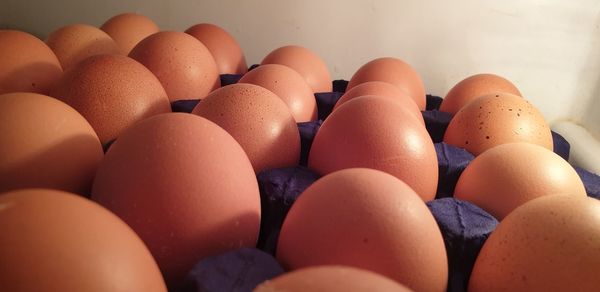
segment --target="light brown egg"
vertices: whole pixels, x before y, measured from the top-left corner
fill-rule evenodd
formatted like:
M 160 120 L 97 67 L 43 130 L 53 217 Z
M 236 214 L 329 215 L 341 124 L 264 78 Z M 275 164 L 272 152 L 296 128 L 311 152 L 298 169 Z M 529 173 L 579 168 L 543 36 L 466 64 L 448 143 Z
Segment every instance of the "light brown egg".
M 266 281 L 257 287 L 253 292 L 276 292 L 280 291 L 297 292 L 311 291 L 316 292 L 370 292 L 374 291 L 387 292 L 407 292 L 412 291 L 404 286 L 386 277 L 370 271 L 353 267 L 334 265 L 325 265 L 300 269 L 286 273 L 271 280 Z
M 170 104 L 166 93 L 159 81 L 146 67 L 129 57 L 118 55 L 97 55 L 89 58 L 79 63 L 65 73 L 52 92 L 53 96 L 67 103 L 83 115 L 92 126 L 103 144 L 115 138 L 123 131 L 136 122 L 156 114 L 170 112 Z
M 315 97 L 310 87 L 301 75 L 292 69 L 286 66 L 277 64 L 266 64 L 256 68 L 244 75 L 239 81 L 239 83 L 248 83 L 258 85 L 271 91 L 281 98 L 285 102 L 292 114 L 296 122 L 303 122 L 312 121 L 317 118 L 317 106 Z
M 209 119 L 224 129 L 238 141 L 248 156 L 256 173 L 267 169 L 298 165 L 300 155 L 300 136 L 295 120 L 285 103 L 274 93 L 258 85 L 238 83 L 223 87 L 212 92 L 195 107 L 192 113 Z
M 354 98 L 362 96 L 372 95 L 390 98 L 395 101 L 398 102 L 424 124 L 423 117 L 421 111 L 413 99 L 397 87 L 389 83 L 381 81 L 371 81 L 369 82 L 362 83 L 345 92 L 335 105 L 334 110 L 346 102 Z
M 423 82 L 416 70 L 407 63 L 397 58 L 385 57 L 372 60 L 359 68 L 354 74 L 348 84 L 347 91 L 362 83 L 372 81 L 383 81 L 394 85 L 403 91 L 415 101 L 420 110 L 425 110 L 426 102 L 426 94 Z
M 0 192 L 23 188 L 54 188 L 84 195 L 88 194 L 98 165 L 103 156 L 102 146 L 96 134 L 90 125 L 77 111 L 66 104 L 52 97 L 31 93 L 8 93 L 0 96 Z
M 274 50 L 270 53 L 262 60 L 261 65 L 268 64 L 279 64 L 287 66 L 293 69 L 303 76 L 306 81 L 312 89 L 314 93 L 323 92 L 332 92 L 332 80 L 327 65 L 320 57 L 310 50 L 304 47 L 298 46 L 285 46 Z
M 62 68 L 55 54 L 45 43 L 34 36 L 27 33 L 15 30 L 0 30 L 0 94 L 15 92 L 32 92 L 44 94 L 48 94 L 50 89 L 62 74 Z
M 82 24 L 75 24 L 62 27 L 52 32 L 48 37 L 46 43 L 56 55 L 61 64 L 63 69 L 67 70 L 77 63 L 88 57 L 101 54 L 115 54 L 119 52 L 117 44 L 110 36 L 103 31 L 93 26 Z
M 498 92 L 503 92 L 521 96 L 520 91 L 508 80 L 500 76 L 492 74 L 476 74 L 465 79 L 456 84 L 445 96 L 440 107 L 440 111 L 456 114 L 459 110 L 471 101 L 482 96 Z
M 136 44 L 146 37 L 159 31 L 159 27 L 149 18 L 143 15 L 135 13 L 124 13 L 115 16 L 106 21 L 100 28 L 102 30 L 108 34 L 114 40 L 118 46 L 120 53 L 127 56 Z
M 596 291 L 600 285 L 598 274 L 600 267 L 600 201 L 587 197 L 564 195 L 551 195 L 541 197 L 531 201 L 516 209 L 500 223 L 484 244 L 475 263 L 469 282 L 469 291 Z
M 258 236 L 260 221 L 260 197 L 256 178 L 249 160 L 240 145 L 224 130 L 206 119 L 186 113 L 167 113 L 148 118 L 127 129 L 109 149 L 97 172 L 92 191 L 92 198 L 119 216 L 141 237 L 154 256 L 171 290 L 178 291 L 186 275 L 197 261 L 201 258 L 244 247 L 255 247 Z
M 433 199 L 436 193 L 438 177 L 438 168 L 437 157 L 433 143 L 424 126 L 409 112 L 398 103 L 387 98 L 375 96 L 363 96 L 351 100 L 345 103 L 333 112 L 324 122 L 315 137 L 309 154 L 308 167 L 323 175 L 346 168 L 359 167 L 373 168 L 387 172 L 397 177 L 405 182 L 410 186 L 426 201 Z
M 166 291 L 166 287 L 156 263 L 147 248 L 136 234 L 125 223 L 112 213 L 93 202 L 75 195 L 61 191 L 44 189 L 27 189 L 0 194 L 0 201 L 0 285 L 3 291 L 99 291 Z
M 226 31 L 222 28 L 216 25 L 207 23 L 200 23 L 189 28 L 184 32 L 191 35 L 203 43 L 211 53 L 217 65 L 220 74 L 243 74 L 247 72 L 247 66 L 245 56 L 238 42 Z
M 553 142 L 550 128 L 545 121 L 543 115 L 530 103 L 521 97 L 507 93 L 495 93 L 478 98 L 465 106 L 456 114 L 450 122 L 444 136 L 444 142 L 465 149 L 476 156 L 486 150 L 498 145 L 513 142 L 525 142 L 537 144 L 551 150 L 553 149 Z
M 164 87 L 171 102 L 179 100 L 204 98 L 208 93 L 221 86 L 217 66 L 209 50 L 199 41 L 186 33 L 171 31 L 162 31 L 154 34 L 144 39 L 133 48 L 128 56 L 141 63 L 154 73 Z
M 421 198 L 406 184 L 393 176 L 377 170 L 362 168 L 355 168 L 338 171 L 323 177 L 307 188 L 292 206 L 283 223 L 277 247 L 277 258 L 284 267 L 292 270 L 305 267 L 320 265 L 347 265 L 373 271 L 399 282 L 416 291 L 446 291 L 448 276 L 448 266 L 444 244 L 441 233 L 433 216 Z
M 578 174 L 568 162 L 553 152 L 543 147 L 528 143 L 508 143 L 491 148 L 475 158 L 466 168 L 460 177 L 455 188 L 454 197 L 458 199 L 468 201 L 482 208 L 499 220 L 501 220 L 513 210 L 519 206 L 535 198 L 546 195 L 560 193 L 566 193 L 576 196 L 587 196 L 585 188 Z

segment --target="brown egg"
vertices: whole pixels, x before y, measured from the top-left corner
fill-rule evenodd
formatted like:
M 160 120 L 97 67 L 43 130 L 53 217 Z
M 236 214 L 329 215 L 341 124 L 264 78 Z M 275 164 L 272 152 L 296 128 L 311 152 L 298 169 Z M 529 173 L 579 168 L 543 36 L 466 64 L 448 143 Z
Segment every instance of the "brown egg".
M 372 60 L 359 68 L 354 74 L 348 84 L 347 91 L 362 83 L 372 81 L 383 81 L 395 85 L 413 99 L 418 106 L 420 110 L 425 110 L 426 100 L 426 94 L 423 82 L 421 78 L 414 68 L 405 62 L 396 58 L 386 57 Z
M 115 138 L 124 130 L 136 122 L 156 114 L 170 112 L 170 104 L 166 93 L 159 81 L 146 67 L 129 57 L 118 55 L 97 55 L 89 58 L 79 63 L 65 73 L 59 81 L 51 94 L 55 97 L 67 103 L 81 113 L 92 126 L 103 144 Z
M 132 58 L 143 64 L 155 74 L 162 84 L 168 95 L 171 102 L 179 100 L 204 98 L 208 93 L 221 86 L 217 66 L 209 50 L 199 41 L 186 33 L 171 31 L 162 31 L 154 34 L 146 38 L 136 45 L 128 55 Z
M 448 276 L 448 266 L 444 244 L 441 233 L 433 216 L 421 198 L 406 184 L 393 176 L 377 170 L 361 168 L 338 171 L 325 176 L 314 183 L 303 192 L 292 206 L 283 223 L 277 247 L 277 258 L 285 268 L 294 269 L 318 265 L 348 265 L 372 271 L 393 279 L 416 291 L 446 291 Z
M 465 149 L 476 156 L 495 146 L 512 142 L 526 142 L 536 144 L 551 150 L 553 149 L 553 142 L 550 128 L 546 123 L 542 114 L 530 103 L 521 97 L 507 93 L 495 93 L 478 98 L 461 109 L 450 122 L 444 136 L 444 142 Z
M 120 54 L 128 55 L 135 45 L 148 36 L 157 32 L 159 32 L 159 27 L 149 18 L 143 15 L 134 13 L 125 13 L 114 16 L 107 21 L 99 28 L 108 34 L 114 40 L 118 46 Z
M 243 247 L 254 247 L 258 237 L 260 221 L 260 197 L 256 178 L 246 154 L 237 142 L 221 128 L 204 118 L 185 113 L 168 113 L 155 116 L 135 124 L 123 133 L 110 148 L 100 166 L 93 185 L 92 198 L 116 214 L 134 229 L 146 244 L 157 261 L 170 289 L 177 290 L 188 272 L 198 260 L 204 257 Z
M 471 101 L 482 96 L 498 92 L 503 92 L 521 96 L 520 91 L 508 80 L 500 76 L 492 74 L 476 74 L 465 79 L 456 84 L 447 94 L 444 98 L 440 107 L 440 111 L 456 114 L 459 110 Z
M 247 66 L 244 54 L 238 42 L 226 31 L 220 27 L 213 24 L 205 23 L 200 23 L 189 28 L 184 32 L 193 36 L 204 44 L 213 56 L 218 68 L 220 74 L 243 74 L 247 72 Z
M 405 182 L 410 186 L 426 201 L 433 199 L 436 193 L 438 177 L 438 168 L 436 152 L 432 141 L 424 126 L 399 104 L 387 98 L 375 96 L 366 96 L 353 99 L 336 109 L 324 122 L 315 137 L 309 155 L 308 164 L 310 168 L 323 175 L 340 169 L 356 167 L 366 167 L 385 171 L 397 177 Z
M 567 195 L 552 195 L 538 198 L 523 205 L 512 212 L 500 223 L 484 244 L 475 263 L 469 282 L 469 291 L 596 291 L 600 285 L 598 274 L 600 267 L 600 201 L 593 198 Z
M 335 105 L 334 110 L 346 102 L 354 98 L 362 96 L 372 95 L 390 98 L 393 100 L 398 102 L 424 124 L 423 117 L 421 111 L 413 99 L 397 87 L 389 83 L 380 81 L 371 81 L 369 82 L 362 83 L 345 92 Z
M 513 210 L 519 206 L 535 198 L 549 194 L 568 193 L 574 196 L 587 196 L 585 188 L 578 174 L 568 162 L 553 152 L 543 147 L 528 143 L 508 143 L 491 148 L 475 158 L 467 167 L 461 175 L 457 183 L 454 194 L 457 199 L 468 201 L 482 208 L 499 220 L 501 220 Z
M 412 291 L 404 286 L 386 277 L 370 271 L 353 267 L 330 265 L 305 268 L 286 273 L 271 280 L 266 281 L 257 287 L 253 292 L 274 292 L 278 291 L 299 292 L 309 291 L 318 292 L 370 292 L 374 291 L 385 292 L 407 292 Z
M 318 55 L 306 48 L 299 46 L 285 46 L 274 50 L 270 53 L 262 60 L 261 65 L 268 64 L 279 64 L 287 66 L 293 69 L 303 76 L 306 81 L 312 89 L 314 93 L 321 92 L 332 92 L 332 80 L 327 65 Z
M 262 87 L 251 84 L 233 84 L 221 88 L 211 93 L 196 106 L 192 113 L 209 119 L 224 129 L 238 141 L 248 156 L 256 173 L 267 169 L 297 165 L 300 157 L 300 137 L 296 122 L 285 104 L 277 95 Z
M 66 70 L 86 58 L 92 56 L 102 54 L 115 54 L 120 51 L 115 41 L 107 34 L 103 31 L 93 26 L 82 24 L 66 25 L 51 33 L 46 41 L 46 43 L 56 55 L 62 67 Z
M 95 132 L 86 120 L 74 109 L 62 102 L 51 97 L 32 93 L 8 93 L 0 96 L 0 192 L 23 188 L 54 188 L 84 195 L 88 194 L 98 165 L 103 156 L 102 146 Z
M 3 291 L 99 291 L 166 291 L 166 287 L 156 263 L 147 248 L 136 234 L 125 223 L 112 213 L 93 202 L 75 195 L 61 191 L 44 189 L 27 189 L 0 194 L 0 285 Z
M 45 43 L 34 36 L 24 32 L 13 30 L 0 30 L 0 72 L 0 94 L 15 92 L 32 92 L 44 94 L 48 94 L 50 89 L 62 74 L 62 68 L 56 56 L 52 51 Z
M 271 91 L 281 98 L 285 102 L 292 114 L 296 122 L 303 122 L 312 121 L 317 118 L 317 106 L 315 97 L 310 87 L 301 75 L 292 69 L 286 66 L 277 64 L 266 64 L 256 68 L 244 75 L 239 81 L 239 83 L 248 83 L 258 85 Z

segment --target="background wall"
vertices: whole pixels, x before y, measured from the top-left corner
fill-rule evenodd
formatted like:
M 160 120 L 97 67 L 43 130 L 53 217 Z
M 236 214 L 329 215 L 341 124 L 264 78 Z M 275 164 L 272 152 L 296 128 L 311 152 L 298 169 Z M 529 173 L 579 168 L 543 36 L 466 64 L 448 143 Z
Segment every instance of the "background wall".
M 600 0 L 565 1 L 561 0 L 502 1 L 478 0 L 435 1 L 431 0 L 330 1 L 320 0 L 292 1 L 264 0 L 232 0 L 210 1 L 179 0 L 167 1 L 152 0 L 122 1 L 115 0 L 93 1 L 67 0 L 56 1 L 0 0 L 0 26 L 25 30 L 44 38 L 52 31 L 63 25 L 75 23 L 85 23 L 98 26 L 115 14 L 131 11 L 148 15 L 164 30 L 183 30 L 196 23 L 209 22 L 222 26 L 237 38 L 245 52 L 249 64 L 257 63 L 272 50 L 282 45 L 297 44 L 310 48 L 326 61 L 334 78 L 349 79 L 359 66 L 372 59 L 384 56 L 394 56 L 409 62 L 421 73 L 429 93 L 443 96 L 455 83 L 469 75 L 484 72 L 497 73 L 513 81 L 525 96 L 539 108 L 550 122 L 568 119 L 585 125 L 596 137 L 600 137 L 600 39 Z

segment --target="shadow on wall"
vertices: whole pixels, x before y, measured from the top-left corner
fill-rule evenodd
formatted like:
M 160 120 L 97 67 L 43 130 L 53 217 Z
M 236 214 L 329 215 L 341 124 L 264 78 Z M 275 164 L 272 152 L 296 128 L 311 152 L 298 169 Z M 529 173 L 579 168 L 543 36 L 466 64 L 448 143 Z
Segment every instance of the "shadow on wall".
M 596 82 L 588 102 L 585 108 L 581 122 L 582 124 L 598 142 L 600 139 L 600 13 L 596 19 L 596 23 L 592 24 L 594 25 L 593 33 L 594 31 L 595 41 L 590 49 L 589 64 L 595 64 L 591 67 L 597 70 L 591 70 L 596 76 Z

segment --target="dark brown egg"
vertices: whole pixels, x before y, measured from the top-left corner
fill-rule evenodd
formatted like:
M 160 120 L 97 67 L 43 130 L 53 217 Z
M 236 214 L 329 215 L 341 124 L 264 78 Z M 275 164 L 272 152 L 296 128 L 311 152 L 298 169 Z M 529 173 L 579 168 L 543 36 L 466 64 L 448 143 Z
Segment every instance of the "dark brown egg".
M 309 49 L 299 46 L 285 46 L 277 49 L 268 54 L 262 61 L 260 65 L 269 64 L 279 64 L 287 66 L 293 69 L 303 76 L 306 81 L 312 89 L 314 93 L 321 92 L 332 92 L 332 80 L 326 63 L 317 55 Z
M 118 291 L 131 291 L 166 292 L 166 287 L 157 265 L 147 248 L 134 231 L 115 215 L 99 205 L 87 199 L 61 191 L 45 189 L 26 189 L 0 194 L 0 285 L 3 291 L 87 291 L 91 292 Z
M 57 84 L 51 95 L 67 103 L 81 113 L 92 126 L 103 144 L 115 138 L 124 130 L 136 122 L 156 114 L 170 112 L 170 104 L 166 93 L 158 79 L 144 66 L 131 58 L 119 55 L 97 55 L 82 61 L 66 72 Z
M 92 56 L 102 54 L 115 54 L 119 52 L 117 44 L 110 36 L 103 31 L 93 26 L 82 24 L 75 24 L 62 27 L 50 33 L 46 42 L 56 55 L 62 66 L 66 70 L 86 58 Z
M 239 83 L 248 83 L 261 86 L 271 91 L 280 97 L 286 104 L 297 122 L 304 122 L 316 120 L 317 115 L 317 106 L 315 97 L 310 87 L 301 75 L 294 70 L 286 66 L 277 64 L 266 64 L 256 68 L 244 75 L 239 81 Z
M 206 118 L 214 122 L 224 129 L 238 141 L 250 159 L 256 173 L 266 169 L 298 165 L 300 155 L 300 137 L 296 123 L 286 104 L 274 93 L 262 87 L 251 84 L 238 83 L 220 88 L 212 92 L 194 108 L 193 113 Z
M 95 172 L 103 156 L 102 146 L 94 130 L 81 114 L 63 102 L 51 97 L 33 93 L 8 93 L 0 96 L 0 192 L 23 188 L 50 188 L 68 191 L 88 196 Z
M 0 94 L 14 92 L 32 92 L 44 94 L 48 94 L 49 90 L 60 77 L 63 71 L 59 62 L 55 54 L 45 43 L 34 36 L 24 32 L 13 30 L 0 30 Z
M 210 92 L 220 86 L 219 73 L 215 62 L 210 52 L 200 41 L 186 33 L 171 31 L 162 31 L 154 34 L 144 39 L 133 48 L 128 56 L 141 63 L 154 73 L 164 87 L 171 102 L 179 100 L 204 98 Z
M 425 110 L 426 94 L 423 82 L 420 76 L 414 68 L 407 63 L 397 58 L 386 57 L 376 59 L 369 62 L 360 67 L 354 74 L 348 84 L 347 91 L 362 83 L 370 81 L 380 81 L 387 82 L 396 86 L 412 98 L 418 106 L 420 110 Z
M 244 54 L 238 42 L 226 31 L 222 28 L 213 24 L 205 23 L 192 26 L 185 31 L 185 32 L 193 36 L 203 43 L 211 53 L 217 65 L 220 74 L 243 74 L 247 72 L 247 66 Z
M 108 34 L 118 45 L 120 53 L 127 56 L 136 44 L 146 37 L 159 31 L 159 27 L 149 18 L 143 15 L 134 13 L 125 13 L 114 16 L 107 21 L 99 28 Z

